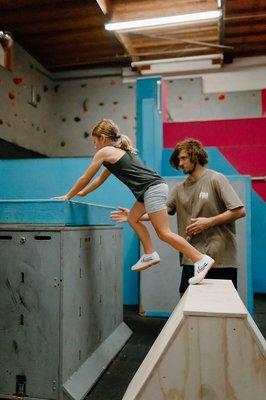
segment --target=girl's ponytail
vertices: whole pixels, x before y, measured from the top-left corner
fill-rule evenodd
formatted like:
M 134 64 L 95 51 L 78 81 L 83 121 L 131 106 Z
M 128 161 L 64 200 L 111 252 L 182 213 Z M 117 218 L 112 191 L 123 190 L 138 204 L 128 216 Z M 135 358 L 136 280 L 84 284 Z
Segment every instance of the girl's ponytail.
M 137 152 L 136 148 L 134 148 L 131 141 L 127 135 L 122 134 L 120 138 L 120 139 L 115 147 L 118 147 L 123 150 L 131 153 L 136 154 Z

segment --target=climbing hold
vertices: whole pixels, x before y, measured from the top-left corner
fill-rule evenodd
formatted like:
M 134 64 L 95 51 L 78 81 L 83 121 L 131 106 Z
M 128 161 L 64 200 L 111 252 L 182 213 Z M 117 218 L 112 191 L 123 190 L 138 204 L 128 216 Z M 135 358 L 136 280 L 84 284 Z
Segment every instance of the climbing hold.
M 23 83 L 23 79 L 20 77 L 14 77 L 13 80 L 14 84 L 18 85 Z
M 89 109 L 89 100 L 90 99 L 86 98 L 83 103 L 83 109 L 86 113 Z

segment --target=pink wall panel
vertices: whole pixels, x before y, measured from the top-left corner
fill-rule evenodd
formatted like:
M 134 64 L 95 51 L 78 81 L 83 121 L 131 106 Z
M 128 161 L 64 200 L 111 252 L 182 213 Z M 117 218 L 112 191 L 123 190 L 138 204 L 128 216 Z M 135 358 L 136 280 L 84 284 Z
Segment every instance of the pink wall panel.
M 266 117 L 266 89 L 265 89 L 264 90 L 263 89 L 261 93 L 262 97 L 262 116 Z
M 266 144 L 266 119 L 262 118 L 251 118 L 249 119 L 219 120 L 211 121 L 179 122 L 164 123 L 163 131 L 164 133 L 164 147 L 169 148 L 174 147 L 177 141 L 190 137 L 197 138 L 206 146 L 210 146 L 245 145 Z
M 254 176 L 266 176 L 266 118 L 251 118 L 249 119 L 219 120 L 213 121 L 183 122 L 164 123 L 163 131 L 164 133 L 164 147 L 169 148 L 173 148 L 177 142 L 185 138 L 195 138 L 199 140 L 206 146 L 217 146 L 230 163 L 236 168 L 239 173 Z M 266 182 L 253 182 L 253 187 L 262 198 L 266 201 Z

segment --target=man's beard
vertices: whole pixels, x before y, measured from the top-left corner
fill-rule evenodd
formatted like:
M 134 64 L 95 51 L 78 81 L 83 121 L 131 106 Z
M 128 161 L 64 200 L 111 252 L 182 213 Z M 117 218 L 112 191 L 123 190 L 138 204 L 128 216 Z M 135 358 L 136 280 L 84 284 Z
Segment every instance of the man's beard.
M 196 163 L 194 163 L 190 169 L 185 171 L 183 168 L 183 173 L 187 175 L 187 174 L 190 175 L 194 172 L 196 167 Z

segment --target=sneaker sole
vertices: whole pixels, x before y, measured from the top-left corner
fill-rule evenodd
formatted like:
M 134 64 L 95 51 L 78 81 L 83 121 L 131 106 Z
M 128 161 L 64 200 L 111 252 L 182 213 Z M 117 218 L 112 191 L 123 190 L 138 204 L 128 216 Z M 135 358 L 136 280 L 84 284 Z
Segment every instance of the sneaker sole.
M 189 284 L 197 284 L 201 282 L 205 277 L 214 264 L 215 263 L 214 259 L 212 263 L 211 261 L 211 264 L 205 269 L 207 270 L 204 276 L 198 281 L 194 283 L 193 283 L 193 278 L 195 278 L 199 276 L 200 275 L 197 275 L 189 279 L 189 283 Z M 190 282 L 191 281 L 192 279 L 192 282 Z
M 136 272 L 144 271 L 145 270 L 152 267 L 153 266 L 158 265 L 156 264 L 160 263 L 160 258 L 159 260 L 155 260 L 144 263 L 143 263 L 138 267 L 134 268 L 133 266 L 131 269 L 131 271 Z

